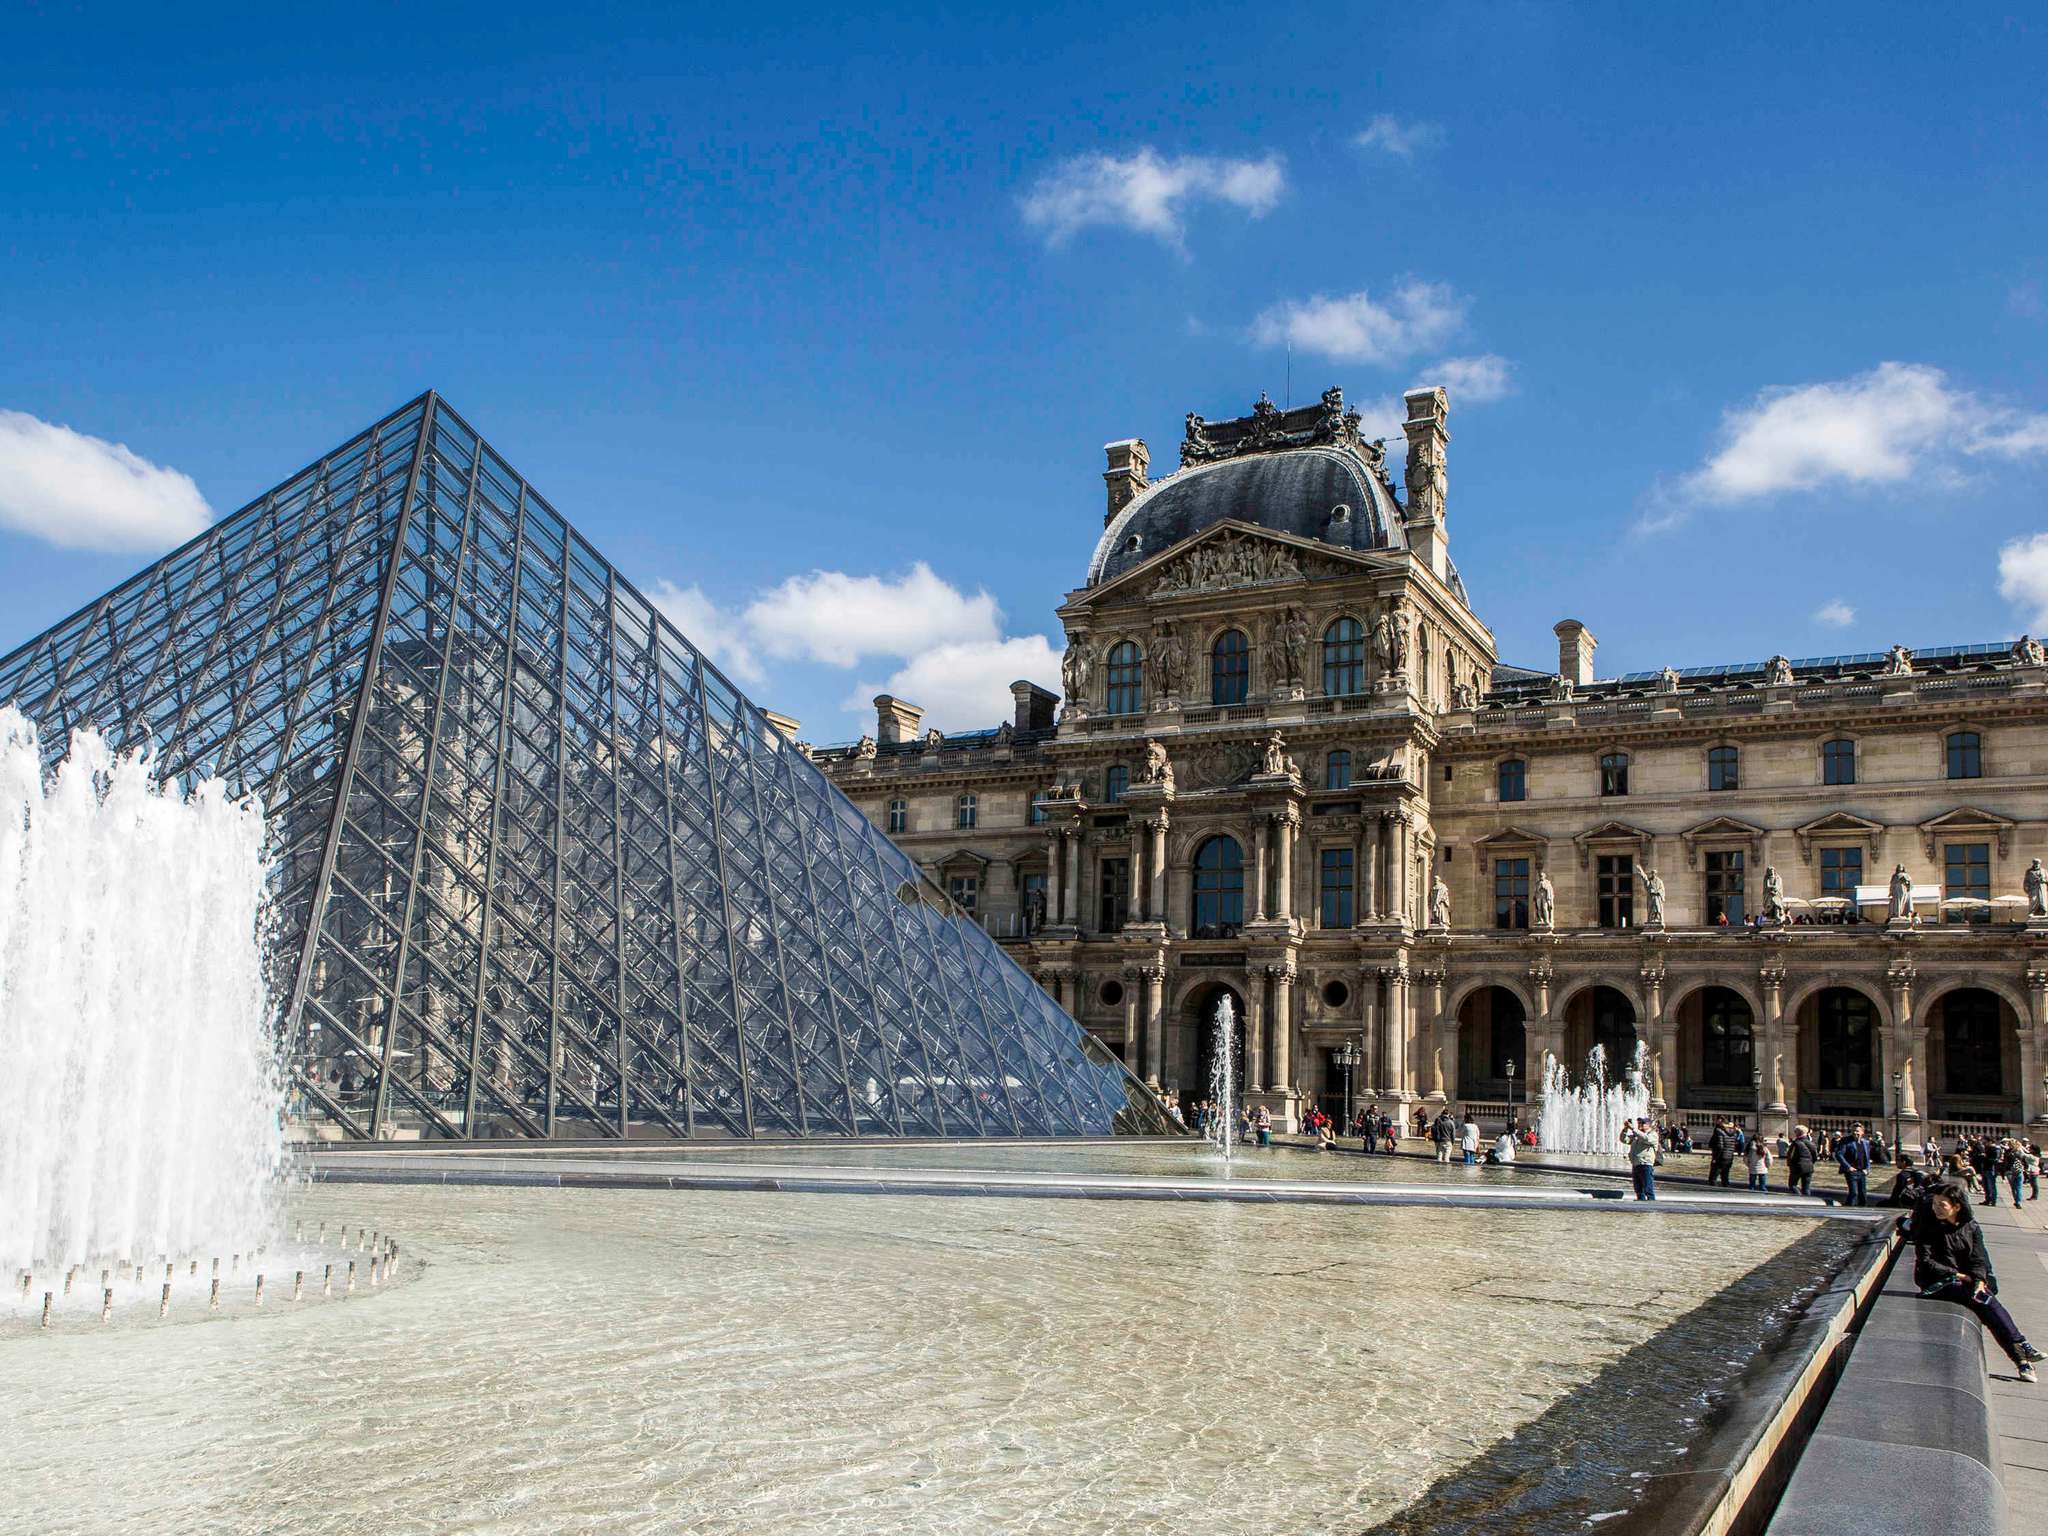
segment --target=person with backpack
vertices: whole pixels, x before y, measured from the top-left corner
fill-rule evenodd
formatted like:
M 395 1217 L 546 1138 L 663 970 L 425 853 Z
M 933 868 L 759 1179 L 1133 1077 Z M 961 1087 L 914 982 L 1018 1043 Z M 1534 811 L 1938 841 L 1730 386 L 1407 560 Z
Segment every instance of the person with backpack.
M 1724 1187 L 1730 1187 L 1730 1175 L 1734 1159 L 1734 1142 L 1731 1123 L 1723 1119 L 1717 1119 L 1708 1143 L 1709 1159 L 1708 1185 L 1719 1184 Z
M 1818 1162 L 1817 1148 L 1807 1128 L 1802 1125 L 1795 1127 L 1785 1158 L 1787 1188 L 1790 1192 L 1806 1195 L 1811 1195 L 1811 1181 Z
M 1910 1209 L 1917 1207 L 1928 1186 L 1925 1172 L 1916 1166 L 1911 1153 L 1899 1152 L 1896 1161 L 1896 1177 L 1884 1203 L 1888 1206 Z

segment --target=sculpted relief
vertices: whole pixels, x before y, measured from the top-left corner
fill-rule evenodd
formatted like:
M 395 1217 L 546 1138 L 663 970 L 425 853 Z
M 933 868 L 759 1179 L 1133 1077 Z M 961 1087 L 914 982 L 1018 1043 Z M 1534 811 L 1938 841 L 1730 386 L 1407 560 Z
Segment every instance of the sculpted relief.
M 1155 581 L 1150 592 L 1155 597 L 1228 590 L 1303 578 L 1303 565 L 1294 551 L 1266 541 L 1230 535 L 1199 546 L 1166 568 Z

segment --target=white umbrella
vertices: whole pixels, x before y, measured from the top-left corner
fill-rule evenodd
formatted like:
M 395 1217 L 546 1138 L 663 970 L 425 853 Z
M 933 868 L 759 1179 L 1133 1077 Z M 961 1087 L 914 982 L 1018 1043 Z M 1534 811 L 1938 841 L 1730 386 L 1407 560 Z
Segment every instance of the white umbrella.
M 1998 906 L 2014 905 L 2021 906 L 2029 906 L 2029 898 L 2022 895 L 2007 895 L 1991 899 L 1991 905 Z
M 1791 897 L 1780 897 L 1782 904 L 1789 907 L 1802 907 L 1818 904 L 1801 898 Z
M 1813 899 L 1809 904 L 1816 907 L 1845 908 L 1855 905 L 1849 899 L 1838 897 L 1822 897 Z
M 1988 908 L 1992 903 L 1984 898 L 1966 897 L 1950 897 L 1943 900 L 1940 904 L 1943 908 L 1956 907 L 1975 907 Z

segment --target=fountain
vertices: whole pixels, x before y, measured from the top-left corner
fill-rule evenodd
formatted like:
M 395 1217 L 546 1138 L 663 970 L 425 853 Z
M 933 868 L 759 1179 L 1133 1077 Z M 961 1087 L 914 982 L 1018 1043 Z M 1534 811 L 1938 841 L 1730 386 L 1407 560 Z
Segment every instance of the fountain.
M 282 1153 L 282 1092 L 272 1044 L 263 937 L 269 868 L 262 808 L 209 777 L 185 794 L 159 783 L 145 753 L 115 754 L 94 731 L 77 731 L 57 772 L 45 779 L 36 728 L 15 708 L 0 708 L 0 1271 L 94 1272 L 186 1255 L 255 1254 L 270 1240 Z
M 1231 997 L 1226 992 L 1219 997 L 1214 1016 L 1214 1046 L 1209 1088 L 1216 1127 L 1216 1137 L 1226 1162 L 1233 1157 L 1237 1131 L 1238 1101 L 1239 1097 L 1235 1066 L 1235 1016 Z
M 1589 1054 L 1584 1080 L 1574 1087 L 1559 1061 L 1546 1053 L 1538 1141 L 1543 1151 L 1611 1155 L 1618 1155 L 1621 1127 L 1628 1121 L 1649 1114 L 1649 1094 L 1645 1081 L 1643 1044 L 1638 1040 L 1633 1060 L 1619 1083 L 1609 1083 L 1605 1050 L 1597 1044 Z

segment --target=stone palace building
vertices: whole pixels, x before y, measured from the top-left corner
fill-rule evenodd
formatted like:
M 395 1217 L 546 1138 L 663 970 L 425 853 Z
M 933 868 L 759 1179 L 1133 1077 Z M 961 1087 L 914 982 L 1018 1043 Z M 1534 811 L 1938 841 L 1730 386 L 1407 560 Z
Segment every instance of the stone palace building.
M 1167 1091 L 1206 1092 L 1219 999 L 1231 999 L 1249 1095 L 1292 1123 L 1307 1106 L 1475 1104 L 1483 1120 L 1526 1115 L 1548 1058 L 1579 1075 L 1597 1044 L 1617 1070 L 1639 1058 L 1657 1104 L 1699 1125 L 1727 1113 L 1773 1129 L 1795 1115 L 1810 1124 L 2012 1124 L 2048 1118 L 2048 908 L 2039 861 L 2048 851 L 2048 665 L 2035 641 L 1595 676 L 1595 638 L 1580 621 L 1560 621 L 1554 670 L 1504 665 L 1448 552 L 1445 396 L 1438 388 L 1409 394 L 1404 495 L 1334 388 L 1316 405 L 1216 422 L 1189 415 L 1178 471 L 1154 480 L 1142 440 L 1109 444 L 1106 519 L 1082 579 L 1058 610 L 1066 635 L 1063 699 L 1019 681 L 1012 721 L 970 734 L 922 731 L 916 705 L 883 695 L 873 736 L 812 754 L 834 781 L 1092 1032 Z

